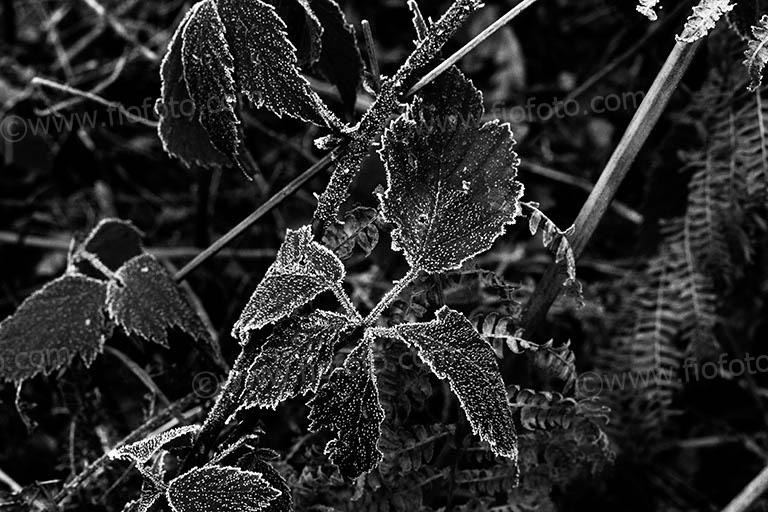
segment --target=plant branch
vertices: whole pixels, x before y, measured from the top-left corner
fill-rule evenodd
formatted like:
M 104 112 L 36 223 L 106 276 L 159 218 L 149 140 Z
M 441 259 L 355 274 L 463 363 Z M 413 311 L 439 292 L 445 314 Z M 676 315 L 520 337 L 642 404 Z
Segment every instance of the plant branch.
M 419 91 L 473 50 L 488 38 L 522 12 L 528 7 L 538 0 L 523 0 L 494 22 L 459 50 L 450 56 L 428 73 L 411 88 L 408 92 L 409 96 Z
M 394 283 L 394 285 L 382 298 L 379 302 L 364 320 L 364 325 L 370 327 L 375 325 L 378 319 L 386 308 L 393 302 L 395 301 L 402 291 L 406 289 L 418 276 L 419 270 L 411 268 L 405 276 L 398 281 Z
M 181 281 L 191 272 L 218 252 L 248 229 L 273 208 L 296 191 L 304 184 L 328 166 L 334 160 L 342 149 L 338 148 L 317 162 L 306 171 L 292 180 L 287 185 L 259 207 L 251 214 L 210 246 L 203 251 L 176 273 L 174 277 L 175 281 Z
M 148 127 L 157 128 L 157 122 L 132 114 L 121 104 L 107 100 L 98 95 L 62 84 L 40 77 L 34 77 L 31 81 L 32 84 L 46 87 L 58 90 L 70 94 L 84 98 L 106 107 L 109 109 L 118 111 L 125 118 Z
M 326 189 L 321 196 L 314 216 L 313 231 L 316 240 L 320 239 L 327 224 L 335 219 L 341 206 L 348 197 L 350 187 L 358 173 L 364 160 L 368 156 L 371 142 L 381 131 L 390 118 L 399 111 L 401 98 L 406 91 L 407 84 L 414 79 L 414 75 L 426 66 L 437 56 L 444 45 L 481 4 L 478 0 L 455 0 L 441 18 L 431 26 L 425 39 L 419 41 L 415 49 L 394 75 L 383 83 L 379 94 L 371 107 L 363 116 L 355 131 L 352 133 L 349 145 L 338 160 L 334 171 Z
M 746 512 L 751 506 L 768 488 L 768 465 L 723 509 L 723 512 Z
M 692 44 L 676 43 L 628 127 L 574 223 L 575 233 L 569 239 L 575 258 L 580 257 L 633 163 L 665 109 L 702 42 L 698 42 Z M 563 264 L 553 264 L 548 269 L 535 291 L 524 313 L 523 324 L 527 336 L 530 336 L 544 319 L 548 310 L 561 291 L 566 274 Z

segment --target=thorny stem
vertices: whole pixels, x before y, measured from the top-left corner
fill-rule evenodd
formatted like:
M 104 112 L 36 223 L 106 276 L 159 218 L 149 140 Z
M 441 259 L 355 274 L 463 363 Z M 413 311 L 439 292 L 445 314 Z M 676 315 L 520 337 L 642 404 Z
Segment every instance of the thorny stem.
M 239 399 L 243 391 L 247 374 L 257 355 L 261 344 L 252 340 L 243 347 L 230 372 L 228 378 L 213 407 L 209 412 L 204 422 L 200 432 L 192 448 L 183 465 L 182 472 L 186 471 L 204 462 L 207 455 L 214 446 L 220 431 L 225 425 L 227 420 L 235 411 L 239 403 Z
M 394 112 L 400 90 L 413 71 L 414 63 L 426 63 L 437 54 L 442 46 L 476 8 L 476 2 L 472 0 L 458 0 L 432 28 L 433 33 L 440 33 L 440 41 L 431 42 L 435 38 L 426 38 L 425 33 L 419 34 L 419 39 L 423 40 L 409 58 L 401 70 L 407 66 L 409 73 L 400 72 L 384 84 L 382 92 L 366 113 L 361 121 L 356 134 L 349 147 L 339 147 L 292 181 L 274 196 L 186 265 L 174 276 L 175 280 L 180 281 L 237 237 L 305 183 L 338 158 L 337 167 L 341 171 L 334 174 L 334 178 L 343 182 L 336 186 L 345 194 L 354 177 L 355 163 L 357 168 L 368 153 L 370 140 L 378 133 L 381 127 Z M 324 230 L 325 222 L 334 216 L 327 212 L 316 213 L 314 230 L 315 238 L 320 238 Z M 494 31 L 504 25 L 494 23 L 474 40 L 474 48 Z M 413 0 L 408 3 L 414 13 L 418 31 L 426 28 L 417 6 Z M 444 70 L 435 69 L 429 74 L 430 78 L 425 82 L 426 77 L 419 82 L 425 84 L 437 78 Z M 509 22 L 514 16 L 512 12 L 522 7 L 522 3 L 503 17 L 505 23 Z M 447 59 L 456 61 L 466 54 L 466 52 L 457 58 L 452 56 Z M 385 109 L 383 98 L 389 102 L 389 109 Z M 445 20 L 450 17 L 453 24 L 449 25 Z M 329 183 L 325 196 L 333 183 Z M 446 24 L 450 26 L 450 30 L 445 29 Z M 526 4 L 536 0 L 526 0 Z
M 314 216 L 313 231 L 316 240 L 320 239 L 328 223 L 334 220 L 340 207 L 348 197 L 349 189 L 369 151 L 371 141 L 379 134 L 385 124 L 400 108 L 400 100 L 406 91 L 407 83 L 413 79 L 415 74 L 434 59 L 448 40 L 466 21 L 473 12 L 481 6 L 479 0 L 455 0 L 451 6 L 436 23 L 430 27 L 428 36 L 419 42 L 416 48 L 393 76 L 385 81 L 378 96 L 369 110 L 365 113 L 352 136 L 349 146 L 339 159 L 326 189 L 321 196 Z
M 449 57 L 426 75 L 415 85 L 408 91 L 408 95 L 412 95 L 424 87 L 449 68 L 455 64 L 462 58 L 473 50 L 488 38 L 531 5 L 538 0 L 523 0 L 509 11 L 490 25 L 463 47 Z
M 574 235 L 568 238 L 576 259 L 580 257 L 599 223 L 608 208 L 631 166 L 662 114 L 690 64 L 702 41 L 689 44 L 678 42 L 672 50 L 637 111 L 574 223 L 575 228 Z M 548 310 L 561 291 L 565 276 L 563 265 L 556 263 L 549 267 L 536 289 L 524 313 L 523 324 L 527 337 L 531 336 L 546 316 Z
M 374 326 L 385 309 L 395 301 L 402 291 L 406 289 L 418 276 L 419 270 L 411 268 L 405 276 L 398 281 L 394 283 L 394 285 L 382 298 L 379 302 L 363 321 L 364 325 L 369 327 Z

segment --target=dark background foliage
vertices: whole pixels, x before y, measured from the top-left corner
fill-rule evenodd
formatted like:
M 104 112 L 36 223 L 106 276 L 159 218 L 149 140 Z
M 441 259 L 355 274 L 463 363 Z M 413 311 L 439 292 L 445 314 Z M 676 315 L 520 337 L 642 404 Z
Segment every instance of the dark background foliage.
M 126 120 L 94 102 L 79 100 L 61 114 L 93 117 L 95 126 L 49 127 L 15 142 L 0 141 L 0 319 L 10 315 L 27 296 L 64 270 L 70 236 L 87 233 L 101 217 L 114 216 L 130 220 L 146 234 L 145 243 L 171 268 L 181 266 L 322 155 L 312 145 L 320 130 L 264 112 L 249 112 L 245 119 L 246 144 L 263 176 L 252 182 L 235 170 L 187 169 L 164 154 L 154 129 Z M 526 184 L 526 196 L 560 226 L 569 226 L 587 196 L 580 184 L 595 182 L 633 113 L 665 59 L 690 9 L 690 2 L 666 2 L 659 21 L 652 24 L 635 12 L 634 1 L 542 0 L 464 59 L 460 66 L 484 93 L 488 115 L 511 119 L 524 165 L 518 178 Z M 580 443 L 554 433 L 555 441 L 526 437 L 522 443 L 546 443 L 565 452 L 559 459 L 551 453 L 522 463 L 521 475 L 528 497 L 549 496 L 559 510 L 709 510 L 722 508 L 763 466 L 767 457 L 765 396 L 768 375 L 759 374 L 697 381 L 675 396 L 670 408 L 680 412 L 646 442 L 619 419 L 608 429 L 617 459 L 583 449 Z M 152 115 L 151 106 L 159 93 L 159 57 L 188 4 L 177 1 L 101 2 L 128 31 L 130 42 L 83 2 L 4 1 L 0 34 L 0 101 L 13 106 L 6 113 L 34 123 L 39 112 L 71 96 L 29 84 L 36 75 L 87 90 L 108 79 L 98 95 Z M 581 373 L 602 367 L 597 354 L 610 344 L 611 317 L 630 294 L 624 282 L 656 252 L 663 238 L 657 221 L 685 213 L 690 174 L 682 171 L 686 152 L 698 147 L 708 114 L 690 106 L 713 68 L 721 65 L 724 53 L 711 41 L 701 50 L 618 193 L 625 210 L 609 210 L 578 267 L 587 305 L 578 310 L 570 300 L 559 301 L 537 341 L 571 341 Z M 82 364 L 24 384 L 19 406 L 36 426 L 30 431 L 15 408 L 15 386 L 0 383 L 0 468 L 24 486 L 70 478 L 163 405 L 118 358 L 106 353 L 88 370 Z M 187 279 L 217 330 L 225 358 L 231 362 L 239 348 L 229 333 L 249 295 L 272 260 L 286 230 L 308 223 L 328 177 L 323 172 Z M 263 428 L 262 444 L 281 453 L 280 470 L 302 484 L 294 493 L 300 510 L 337 505 L 363 492 L 354 509 L 415 510 L 407 497 L 383 497 L 361 483 L 359 489 L 323 475 L 322 439 L 307 434 L 305 400 L 291 400 L 274 411 L 255 413 L 233 437 Z M 398 369 L 386 384 L 407 393 L 406 403 L 390 402 L 387 412 L 416 408 L 417 425 L 437 424 L 429 455 L 407 453 L 388 463 L 398 466 L 409 456 L 435 473 L 457 471 L 461 463 L 479 471 L 494 466 L 481 455 L 473 466 L 468 428 L 440 382 L 415 369 Z M 192 419 L 199 419 L 222 374 L 182 333 L 172 333 L 170 350 L 136 341 L 118 332 L 110 342 L 145 370 L 170 401 L 197 391 Z M 766 354 L 765 240 L 759 236 L 750 261 L 725 285 L 718 334 L 729 360 Z M 393 74 L 412 49 L 415 36 L 404 0 L 347 0 L 343 7 L 353 25 L 370 19 L 383 75 Z M 517 295 L 524 298 L 552 257 L 522 226 L 511 230 L 477 263 L 509 283 L 522 283 Z M 388 235 L 382 231 L 382 241 L 369 258 L 347 262 L 355 299 L 365 306 L 407 270 L 402 255 L 390 252 Z M 137 493 L 139 480 L 122 466 L 110 467 L 69 503 L 72 510 L 118 510 Z M 384 169 L 376 158 L 368 159 L 349 204 L 375 206 L 374 189 L 384 183 Z M 444 50 L 451 54 L 514 3 L 491 0 Z M 471 506 L 472 492 L 463 496 L 455 486 L 423 485 L 423 503 L 434 508 Z M 557 391 L 558 387 L 533 377 L 528 362 L 514 359 L 503 367 L 508 383 Z M 463 287 L 457 276 L 423 283 L 424 307 L 434 309 L 432 295 Z M 555 100 L 578 102 L 577 115 L 550 117 Z M 419 1 L 424 15 L 435 19 L 447 8 L 448 1 Z M 612 111 L 595 111 L 611 94 L 625 103 Z M 505 491 L 515 478 L 497 479 L 492 483 Z M 475 496 L 497 496 L 494 487 L 476 490 Z M 533 115 L 521 120 L 520 111 L 533 104 Z M 519 500 L 547 511 L 548 504 Z M 537 492 L 531 474 L 545 482 Z M 403 315 L 413 314 L 413 305 L 403 304 Z M 417 468 L 391 470 L 403 476 Z

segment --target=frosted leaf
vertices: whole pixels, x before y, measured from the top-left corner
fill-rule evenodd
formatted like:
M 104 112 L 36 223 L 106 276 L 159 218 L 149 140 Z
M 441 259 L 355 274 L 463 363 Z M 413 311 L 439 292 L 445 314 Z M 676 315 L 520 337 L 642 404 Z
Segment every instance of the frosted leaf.
M 725 14 L 731 11 L 735 5 L 728 0 L 700 0 L 699 4 L 693 7 L 693 13 L 687 20 L 681 34 L 676 37 L 679 42 L 692 43 L 705 36 L 714 28 L 718 20 Z
M 379 395 L 373 367 L 373 358 L 370 340 L 366 338 L 363 343 L 357 346 L 347 357 L 343 366 L 334 370 L 328 381 L 308 404 L 311 408 L 309 418 L 311 431 L 328 430 L 334 433 L 335 438 L 326 445 L 325 453 L 330 455 L 330 459 L 339 469 L 342 475 L 348 478 L 354 478 L 375 468 L 382 459 L 382 454 L 378 447 L 378 441 L 381 434 L 381 424 L 384 418 L 384 411 L 379 401 Z
M 492 348 L 473 327 L 471 322 L 459 312 L 443 307 L 436 313 L 436 320 L 426 323 L 402 324 L 396 327 L 397 333 L 410 345 L 416 348 L 419 356 L 439 378 L 448 380 L 452 390 L 457 396 L 475 434 L 489 443 L 495 454 L 517 460 L 517 441 L 511 409 L 507 400 L 505 389 Z
M 208 167 L 223 167 L 230 163 L 229 159 L 212 144 L 208 134 L 195 113 L 195 105 L 189 93 L 184 77 L 182 58 L 182 33 L 195 9 L 189 9 L 170 41 L 168 49 L 161 64 L 161 96 L 154 107 L 159 119 L 158 134 L 164 149 L 167 153 L 181 160 L 186 166 L 197 165 Z
M 302 66 L 315 63 L 319 58 L 322 50 L 323 28 L 319 19 L 307 0 L 265 0 L 270 4 L 274 6 L 279 17 L 285 22 L 288 39 L 296 49 L 298 64 Z
M 0 380 L 21 381 L 42 373 L 46 375 L 57 369 L 69 365 L 77 353 L 88 366 L 102 350 L 105 338 L 110 330 L 104 312 L 106 286 L 104 282 L 79 274 L 68 274 L 51 281 L 22 302 L 14 314 L 0 322 Z
M 768 61 L 768 15 L 763 15 L 756 26 L 752 26 L 752 36 L 749 40 L 745 55 L 744 64 L 747 68 L 750 79 L 748 90 L 755 91 L 761 86 L 763 71 Z
M 284 241 L 273 263 L 257 287 L 233 328 L 232 336 L 240 339 L 243 344 L 248 341 L 249 331 L 256 330 L 288 316 L 296 309 L 309 302 L 322 292 L 330 289 L 343 280 L 345 271 L 342 263 L 331 251 L 313 240 L 310 226 L 305 226 L 295 230 L 288 230 Z
M 276 408 L 279 403 L 290 398 L 316 391 L 323 377 L 329 369 L 332 363 L 335 345 L 343 328 L 348 324 L 348 319 L 341 315 L 324 311 L 315 311 L 309 315 L 289 318 L 279 325 L 267 339 L 249 370 L 242 400 L 248 408 L 256 406 L 261 407 Z
M 333 223 L 328 226 L 323 237 L 323 244 L 331 250 L 342 260 L 347 260 L 352 256 L 357 246 L 366 257 L 375 249 L 379 240 L 379 212 L 375 208 L 359 207 L 346 213 L 342 221 Z
M 139 498 L 129 502 L 123 507 L 123 512 L 149 512 L 155 510 L 157 510 L 155 506 L 162 495 L 162 490 L 160 489 L 149 480 L 144 480 Z
M 392 233 L 394 246 L 402 248 L 412 268 L 432 273 L 459 268 L 466 260 L 489 249 L 493 243 L 520 214 L 519 199 L 524 191 L 522 185 L 516 181 L 518 158 L 513 149 L 514 141 L 509 126 L 494 121 L 479 125 L 483 112 L 481 95 L 468 80 L 454 68 L 410 104 L 405 112 L 385 132 L 381 154 L 386 165 L 388 189 L 380 197 L 385 218 L 398 226 Z
M 224 26 L 218 12 L 214 0 L 203 0 L 193 6 L 191 15 L 182 33 L 182 52 L 183 72 L 189 94 L 194 103 L 196 115 L 207 133 L 213 146 L 236 163 L 241 143 L 240 122 L 235 112 L 236 92 L 233 74 L 234 61 L 224 34 Z
M 239 460 L 239 464 L 245 469 L 261 473 L 263 478 L 275 489 L 280 492 L 279 496 L 272 500 L 264 512 L 294 512 L 292 492 L 290 487 L 280 473 L 268 462 L 264 458 L 263 449 L 254 453 L 248 454 L 243 457 Z
M 79 246 L 78 250 L 87 252 L 96 256 L 100 262 L 112 271 L 116 271 L 120 266 L 130 259 L 144 253 L 141 240 L 142 234 L 131 222 L 113 218 L 107 218 L 100 221 Z M 92 266 L 90 262 L 81 258 L 74 258 L 78 260 L 70 263 L 75 265 L 78 271 L 91 277 L 104 280 L 104 274 Z
M 141 464 L 145 464 L 162 448 L 172 442 L 180 438 L 193 438 L 200 430 L 200 425 L 190 425 L 172 429 L 131 444 L 110 451 L 108 455 L 110 459 L 119 459 L 131 461 Z
M 636 10 L 640 13 L 645 16 L 652 21 L 656 21 L 658 17 L 654 9 L 658 8 L 659 0 L 639 0 Z
M 256 108 L 265 107 L 279 116 L 286 115 L 323 126 L 340 127 L 341 123 L 327 108 L 297 68 L 296 50 L 287 37 L 285 23 L 280 19 L 273 6 L 260 0 L 219 0 L 219 9 L 227 29 L 227 36 L 233 51 L 239 87 Z
M 341 9 L 335 0 L 310 0 L 310 5 L 323 26 L 322 49 L 317 66 L 318 70 L 333 84 L 337 87 L 346 111 L 350 112 L 354 109 L 358 88 L 362 80 L 364 66 L 360 51 L 357 44 L 354 28 L 347 21 Z
M 176 327 L 198 340 L 212 343 L 209 333 L 204 324 L 168 273 L 152 255 L 144 254 L 130 260 L 116 271 L 116 279 L 109 282 L 107 288 L 107 307 L 111 318 L 129 334 L 136 334 L 145 339 L 168 347 L 167 329 Z
M 192 470 L 173 479 L 169 484 L 167 491 L 167 498 L 173 512 L 265 512 L 270 502 L 279 496 L 280 492 L 273 488 L 264 478 L 261 473 L 243 470 L 235 467 L 204 466 Z

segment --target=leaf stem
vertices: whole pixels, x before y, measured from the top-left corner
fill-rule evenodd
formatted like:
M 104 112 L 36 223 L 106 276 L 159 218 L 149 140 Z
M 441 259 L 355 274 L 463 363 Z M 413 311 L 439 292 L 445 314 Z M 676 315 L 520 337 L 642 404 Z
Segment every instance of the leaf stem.
M 112 270 L 111 270 L 99 259 L 97 255 L 84 250 L 78 251 L 76 256 L 87 261 L 97 270 L 110 280 L 120 281 Z
M 398 281 L 395 282 L 393 287 L 385 294 L 379 302 L 363 321 L 364 325 L 369 327 L 374 326 L 383 312 L 391 303 L 395 301 L 402 291 L 406 289 L 418 277 L 420 270 L 411 268 L 405 276 Z
M 531 5 L 538 0 L 523 0 L 501 17 L 494 22 L 459 50 L 450 56 L 428 73 L 411 88 L 407 94 L 409 96 L 417 92 L 424 87 L 473 50 L 488 38 Z
M 691 44 L 677 42 L 668 57 L 638 109 L 574 223 L 575 229 L 574 235 L 569 239 L 575 258 L 580 257 L 633 163 L 665 109 L 702 42 L 698 41 Z M 563 264 L 555 263 L 548 268 L 536 289 L 524 313 L 523 325 L 529 338 L 546 316 L 547 312 L 562 289 L 565 274 Z
M 357 309 L 352 302 L 349 296 L 339 281 L 334 283 L 333 291 L 348 316 L 358 322 L 362 322 L 362 317 Z

